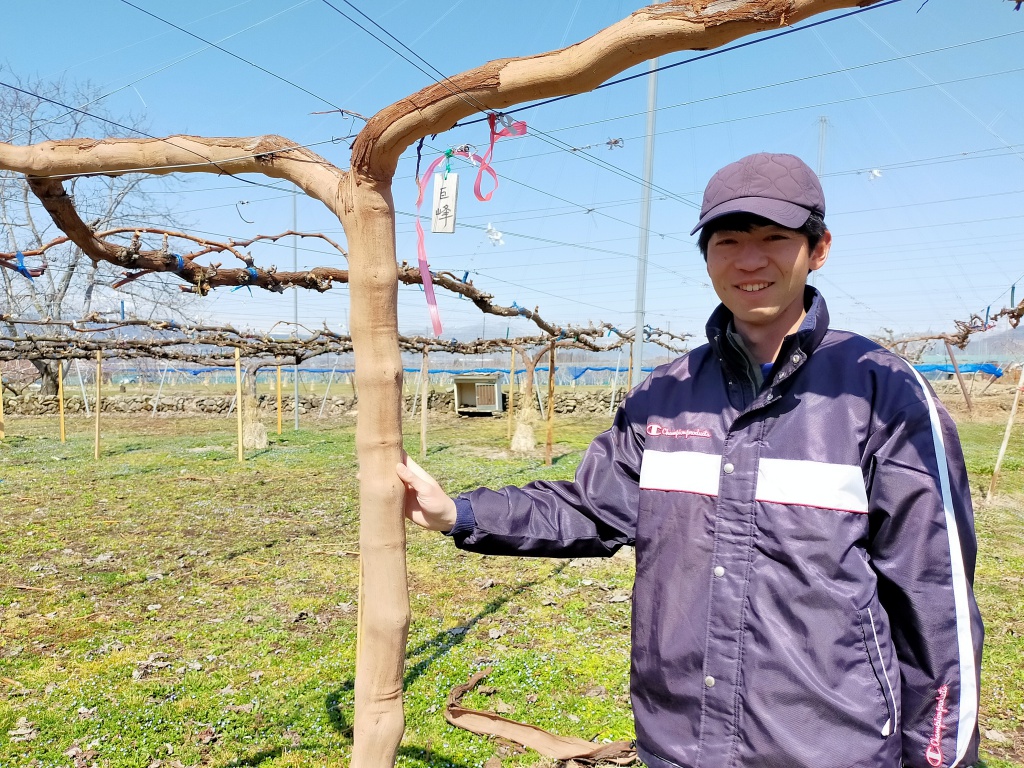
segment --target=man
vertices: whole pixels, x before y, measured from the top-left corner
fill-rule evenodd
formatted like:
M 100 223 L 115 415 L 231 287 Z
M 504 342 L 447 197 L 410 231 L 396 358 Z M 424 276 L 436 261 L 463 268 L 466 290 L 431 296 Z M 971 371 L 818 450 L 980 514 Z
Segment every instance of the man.
M 927 384 L 905 361 L 856 334 L 829 329 L 825 302 L 806 277 L 825 263 L 831 243 L 820 182 L 804 163 L 792 155 L 759 153 L 724 167 L 708 183 L 696 231 L 720 304 L 706 325 L 709 343 L 658 369 L 626 398 L 609 430 L 593 440 L 572 482 L 534 482 L 522 488 L 480 489 L 452 501 L 413 461 L 397 470 L 408 486 L 407 515 L 421 526 L 450 533 L 458 547 L 482 553 L 573 557 L 609 555 L 624 544 L 636 547 L 632 642 L 631 691 L 640 757 L 652 767 L 918 768 L 969 765 L 977 759 L 977 715 L 982 626 L 972 592 L 976 547 L 967 476 L 955 427 Z

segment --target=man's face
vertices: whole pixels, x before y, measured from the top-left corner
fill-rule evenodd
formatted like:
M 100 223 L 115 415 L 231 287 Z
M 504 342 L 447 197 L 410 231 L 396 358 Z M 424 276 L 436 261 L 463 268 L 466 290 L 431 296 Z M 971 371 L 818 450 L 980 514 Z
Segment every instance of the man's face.
M 754 227 L 748 232 L 722 230 L 713 234 L 708 243 L 707 270 L 718 297 L 734 315 L 738 330 L 748 327 L 770 328 L 785 325 L 785 332 L 803 316 L 803 293 L 808 273 L 821 267 L 826 260 L 832 237 L 827 230 L 816 248 L 811 252 L 806 236 L 796 231 L 772 224 Z

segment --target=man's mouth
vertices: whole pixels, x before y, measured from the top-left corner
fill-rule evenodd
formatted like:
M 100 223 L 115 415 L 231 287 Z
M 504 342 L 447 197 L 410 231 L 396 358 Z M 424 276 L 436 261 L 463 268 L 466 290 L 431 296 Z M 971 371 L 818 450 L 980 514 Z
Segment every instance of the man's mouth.
M 768 282 L 760 282 L 754 283 L 741 284 L 737 286 L 740 290 L 747 292 L 755 292 L 769 287 L 772 284 Z

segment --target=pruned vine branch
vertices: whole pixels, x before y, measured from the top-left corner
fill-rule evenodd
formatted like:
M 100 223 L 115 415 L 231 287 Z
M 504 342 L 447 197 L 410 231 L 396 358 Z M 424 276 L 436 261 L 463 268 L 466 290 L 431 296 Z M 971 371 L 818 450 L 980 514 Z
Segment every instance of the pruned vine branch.
M 125 359 L 153 358 L 214 366 L 234 364 L 234 349 L 238 349 L 243 357 L 297 363 L 325 354 L 344 354 L 352 351 L 352 337 L 324 328 L 307 330 L 304 336 L 240 330 L 227 326 L 136 319 L 114 320 L 95 314 L 79 320 L 65 321 L 26 319 L 0 314 L 0 322 L 39 327 L 41 333 L 0 337 L 0 360 L 50 360 L 91 359 L 98 350 Z M 545 335 L 459 341 L 420 336 L 399 336 L 399 347 L 404 352 L 476 355 L 516 349 L 525 355 L 525 350 L 540 347 L 542 353 L 553 343 L 558 347 L 600 352 L 614 351 L 631 340 L 631 332 L 619 333 L 613 338 L 602 335 L 603 326 L 571 327 L 560 337 Z M 131 335 L 119 334 L 125 329 L 134 329 Z

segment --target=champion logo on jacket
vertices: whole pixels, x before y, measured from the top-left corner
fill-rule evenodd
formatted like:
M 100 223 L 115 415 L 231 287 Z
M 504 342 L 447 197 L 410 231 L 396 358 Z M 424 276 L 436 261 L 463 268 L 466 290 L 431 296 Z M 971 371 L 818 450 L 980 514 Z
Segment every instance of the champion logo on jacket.
M 933 734 L 927 746 L 926 757 L 928 764 L 937 768 L 943 764 L 942 739 L 942 733 L 945 729 L 944 722 L 944 716 L 949 711 L 946 705 L 948 686 L 944 685 L 938 689 L 937 701 L 933 721 Z
M 646 429 L 646 433 L 651 436 L 658 436 L 684 438 L 688 439 L 692 437 L 707 438 L 711 438 L 711 433 L 706 429 L 696 428 L 698 429 L 686 428 L 672 429 L 656 424 L 649 424 Z

